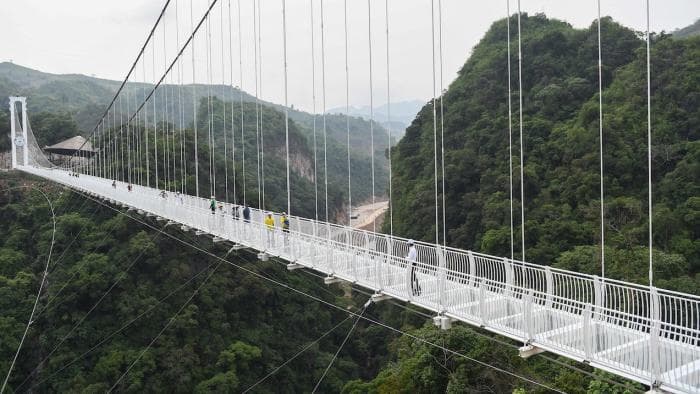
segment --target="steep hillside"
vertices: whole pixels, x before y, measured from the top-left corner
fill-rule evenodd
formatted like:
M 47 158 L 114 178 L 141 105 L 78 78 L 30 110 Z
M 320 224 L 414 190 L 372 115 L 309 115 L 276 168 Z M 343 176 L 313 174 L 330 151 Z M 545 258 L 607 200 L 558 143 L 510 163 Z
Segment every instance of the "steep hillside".
M 254 392 L 311 392 L 344 339 L 348 339 L 318 389 L 323 392 L 429 392 L 449 386 L 453 392 L 477 391 L 508 392 L 520 387 L 537 388 L 459 357 L 446 357 L 441 350 L 362 319 L 354 328 L 353 335 L 344 338 L 353 323 L 344 309 L 357 311 L 370 295 L 354 288 L 350 299 L 340 287 L 327 286 L 309 270 L 287 271 L 284 261 L 259 262 L 253 252 L 243 250 L 229 254 L 226 247 L 154 220 L 137 216 L 144 224 L 51 183 L 18 174 L 0 173 L 0 264 L 0 373 L 5 376 L 22 334 L 41 279 L 52 238 L 50 209 L 42 195 L 27 186 L 38 187 L 47 194 L 57 215 L 57 231 L 47 283 L 35 317 L 8 384 L 9 392 L 107 392 L 129 368 L 115 391 L 147 393 L 164 392 L 181 393 L 242 392 L 260 381 Z M 384 302 L 371 306 L 365 316 L 503 368 L 573 393 L 590 386 L 609 393 L 607 384 L 566 368 L 566 363 L 554 364 L 540 357 L 524 361 L 511 349 L 520 345 L 500 338 L 497 343 L 484 332 L 457 325 L 450 331 L 438 330 L 423 313 L 398 303 Z M 299 291 L 293 291 L 272 282 L 281 282 Z M 231 265 L 214 257 L 224 255 Z
M 523 18 L 523 71 L 526 257 L 528 261 L 562 266 L 592 273 L 601 272 L 597 249 L 599 242 L 597 63 L 597 26 L 578 30 L 565 23 L 538 15 Z M 506 27 L 504 19 L 494 24 L 477 46 L 445 96 L 447 236 L 449 244 L 505 256 L 510 255 Z M 700 178 L 688 175 L 698 169 L 700 65 L 700 39 L 674 40 L 662 35 L 652 43 L 653 166 L 657 284 L 692 292 L 698 292 L 700 249 L 697 216 L 700 212 L 697 197 Z M 603 81 L 606 206 L 606 238 L 609 276 L 644 283 L 646 279 L 646 109 L 645 54 L 635 33 L 606 18 L 603 22 Z M 394 151 L 395 230 L 403 235 L 428 240 L 434 240 L 433 155 L 432 109 L 430 104 L 422 110 Z M 513 117 L 516 258 L 519 254 L 520 206 L 517 96 L 513 95 Z M 517 51 L 513 48 L 513 88 L 517 95 Z
M 28 97 L 28 105 L 32 120 L 36 116 L 67 114 L 74 119 L 82 135 L 89 135 L 92 129 L 119 86 L 120 82 L 78 75 L 58 75 L 41 72 L 6 62 L 0 64 L 0 98 L 12 95 L 23 95 Z M 170 122 L 179 124 L 181 110 L 184 124 L 190 126 L 193 119 L 193 99 L 200 101 L 210 95 L 234 105 L 235 110 L 239 112 L 240 90 L 229 86 L 217 85 L 187 85 L 181 86 L 164 84 L 156 93 L 150 105 L 155 104 L 156 112 L 160 114 L 165 113 Z M 370 137 L 369 123 L 361 118 L 351 118 L 351 166 L 353 177 L 353 199 L 359 202 L 371 198 L 370 165 Z M 329 182 L 340 185 L 347 185 L 347 165 L 345 159 L 347 155 L 346 121 L 344 116 L 328 114 L 326 118 L 329 143 L 328 158 Z M 388 163 L 385 152 L 389 145 L 387 133 L 380 124 L 375 123 L 375 154 L 376 195 L 385 196 L 388 185 Z M 314 115 L 305 112 L 291 109 L 290 116 L 296 122 L 299 132 L 306 138 L 308 147 L 312 147 Z M 151 84 L 129 83 L 126 88 L 126 95 L 134 102 L 140 102 L 152 88 Z M 283 106 L 263 101 L 263 105 L 273 113 L 284 110 Z M 321 116 L 316 114 L 317 139 L 321 139 Z M 243 92 L 243 101 L 248 104 L 255 102 L 255 97 Z M 338 186 L 347 196 L 347 187 Z M 319 149 L 318 155 L 320 161 L 323 156 Z M 49 138 L 46 143 L 58 142 Z M 322 169 L 322 161 L 318 162 L 318 168 Z M 6 111 L 4 106 L 0 111 Z
M 57 231 L 49 279 L 35 319 L 9 383 L 9 392 L 106 392 L 141 352 L 145 352 L 116 390 L 126 392 L 241 392 L 293 354 L 346 318 L 347 314 L 240 270 L 212 256 L 225 256 L 234 264 L 288 284 L 327 302 L 341 302 L 342 291 L 326 288 L 314 276 L 289 273 L 282 264 L 272 261 L 261 263 L 252 252 L 226 254 L 226 249 L 169 225 L 164 234 L 52 184 L 0 174 L 0 218 L 5 225 L 0 226 L 0 373 L 5 376 L 29 316 L 51 243 L 52 229 L 49 206 L 41 195 L 31 189 L 9 187 L 34 184 L 48 194 L 57 215 Z M 263 392 L 274 392 L 280 384 L 294 392 L 309 392 L 343 339 L 349 321 L 341 329 L 331 333 L 303 355 L 256 388 Z M 321 387 L 325 392 L 338 392 L 346 380 L 362 376 L 361 362 L 348 355 L 342 355 Z M 147 346 L 171 319 L 171 324 L 147 352 Z M 163 228 L 163 223 L 146 220 L 155 229 Z M 198 247 L 202 253 L 176 239 Z

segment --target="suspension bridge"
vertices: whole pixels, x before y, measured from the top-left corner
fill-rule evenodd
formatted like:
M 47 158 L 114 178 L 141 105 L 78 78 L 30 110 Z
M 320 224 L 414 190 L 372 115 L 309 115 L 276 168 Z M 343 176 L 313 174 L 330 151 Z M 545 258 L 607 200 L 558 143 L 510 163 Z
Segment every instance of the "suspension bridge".
M 519 353 L 526 358 L 546 350 L 663 391 L 678 393 L 700 393 L 700 297 L 623 281 L 563 270 L 447 246 L 443 243 L 415 242 L 416 261 L 407 260 L 411 241 L 398 236 L 353 228 L 347 225 L 293 215 L 290 196 L 289 125 L 287 94 L 286 25 L 286 1 L 281 1 L 284 29 L 285 148 L 288 230 L 263 224 L 268 211 L 262 206 L 252 208 L 249 219 L 237 214 L 246 201 L 237 197 L 246 190 L 233 191 L 233 201 L 219 202 L 210 210 L 211 200 L 202 196 L 200 189 L 197 137 L 193 148 L 186 147 L 174 126 L 165 125 L 167 113 L 158 124 L 154 94 L 172 72 L 183 86 L 181 65 L 186 48 L 192 52 L 192 84 L 195 80 L 193 39 L 203 25 L 211 36 L 211 20 L 218 4 L 221 12 L 221 35 L 230 34 L 235 24 L 231 18 L 232 1 L 212 1 L 196 25 L 190 13 L 190 34 L 179 50 L 164 66 L 162 77 L 153 79 L 153 91 L 132 98 L 124 87 L 135 80 L 134 72 L 141 61 L 145 65 L 145 51 L 168 8 L 168 0 L 123 83 L 87 141 L 73 157 L 58 164 L 51 163 L 38 146 L 28 120 L 26 98 L 11 97 L 12 168 L 61 184 L 109 203 L 213 238 L 214 242 L 229 242 L 232 250 L 249 249 L 257 252 L 260 259 L 276 258 L 286 261 L 288 270 L 309 269 L 323 273 L 326 284 L 347 281 L 372 290 L 375 303 L 390 297 L 420 306 L 435 313 L 434 324 L 448 330 L 454 322 L 463 322 L 524 343 Z M 435 121 L 435 194 L 436 240 L 440 240 L 438 216 L 438 173 L 441 169 L 444 195 L 444 167 L 438 168 L 438 128 L 444 134 L 444 126 Z M 186 149 L 194 148 L 196 185 L 186 186 Z M 236 159 L 235 135 L 231 124 L 232 178 L 236 176 L 236 165 L 245 166 L 245 145 L 241 142 L 238 163 Z M 214 164 L 209 164 L 210 194 L 223 194 L 216 188 Z M 216 150 L 210 113 L 206 132 L 210 150 Z M 323 1 L 319 0 L 322 57 L 324 52 Z M 259 42 L 260 11 L 253 6 L 256 38 Z M 181 106 L 174 115 L 182 131 L 184 120 Z M 389 9 L 386 1 L 386 40 L 389 48 Z M 433 27 L 433 46 L 438 32 L 440 53 L 442 31 Z M 206 52 L 210 72 L 211 40 Z M 238 0 L 238 26 L 240 30 L 241 8 Z M 159 132 L 166 143 L 156 143 Z M 124 98 L 127 102 L 126 113 L 120 104 Z M 433 68 L 433 88 L 438 91 Z M 152 120 L 147 112 L 153 102 Z M 229 172 L 225 173 L 227 197 Z M 171 99 L 183 93 L 180 87 Z M 256 93 L 259 86 L 256 64 Z M 522 111 L 519 130 L 522 139 Z M 241 141 L 245 130 L 241 120 Z M 281 215 L 273 213 L 276 224 Z M 315 27 L 312 3 L 311 22 Z M 15 112 L 19 103 L 22 116 Z M 443 9 L 437 8 L 438 21 Z M 415 279 L 421 286 L 416 292 Z M 192 126 L 197 133 L 197 119 Z M 233 83 L 233 70 L 228 85 Z

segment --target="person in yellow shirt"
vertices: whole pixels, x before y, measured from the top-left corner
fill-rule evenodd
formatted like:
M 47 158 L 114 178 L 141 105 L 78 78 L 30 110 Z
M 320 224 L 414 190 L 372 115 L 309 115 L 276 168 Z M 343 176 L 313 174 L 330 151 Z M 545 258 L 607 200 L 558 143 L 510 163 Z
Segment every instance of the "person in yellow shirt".
M 267 241 L 268 247 L 273 247 L 274 245 L 274 235 L 275 223 L 274 218 L 273 218 L 271 213 L 267 213 L 266 217 L 265 215 L 264 223 L 266 227 L 267 231 Z

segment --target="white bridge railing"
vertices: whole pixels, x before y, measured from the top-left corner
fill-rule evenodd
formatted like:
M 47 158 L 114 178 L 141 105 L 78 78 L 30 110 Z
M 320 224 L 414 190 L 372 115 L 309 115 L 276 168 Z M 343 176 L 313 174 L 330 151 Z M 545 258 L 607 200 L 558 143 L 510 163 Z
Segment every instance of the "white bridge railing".
M 159 190 L 136 185 L 129 192 L 123 182 L 114 188 L 111 180 L 82 174 L 76 178 L 61 170 L 21 166 L 19 169 L 181 224 L 324 273 L 421 306 L 445 317 L 466 322 L 575 360 L 587 362 L 596 367 L 645 384 L 653 383 L 666 391 L 700 393 L 700 297 L 527 263 L 479 253 L 417 242 L 419 295 L 412 290 L 410 267 L 404 257 L 409 252 L 406 239 L 298 217 L 290 216 L 290 232 L 284 234 L 279 227 L 279 217 L 275 214 L 276 229 L 270 232 L 263 224 L 263 212 L 251 208 L 250 223 L 232 217 L 232 204 L 224 204 L 224 209 L 212 215 L 207 199 L 171 193 L 163 198 Z

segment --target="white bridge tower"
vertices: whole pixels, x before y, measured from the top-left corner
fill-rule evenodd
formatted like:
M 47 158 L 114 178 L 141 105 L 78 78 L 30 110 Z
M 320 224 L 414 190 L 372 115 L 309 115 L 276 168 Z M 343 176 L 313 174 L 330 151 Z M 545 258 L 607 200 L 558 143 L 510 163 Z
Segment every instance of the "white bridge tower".
M 17 152 L 18 148 L 22 149 L 23 154 L 22 157 L 22 165 L 27 166 L 29 161 L 28 158 L 28 137 L 26 97 L 17 97 L 11 96 L 9 99 L 10 114 L 11 130 L 12 154 L 12 167 L 14 170 L 17 166 Z M 17 103 L 21 103 L 21 118 L 22 116 L 21 124 L 22 134 L 18 135 L 16 128 L 15 109 Z

